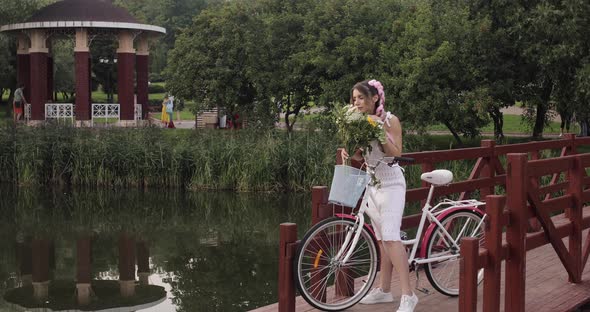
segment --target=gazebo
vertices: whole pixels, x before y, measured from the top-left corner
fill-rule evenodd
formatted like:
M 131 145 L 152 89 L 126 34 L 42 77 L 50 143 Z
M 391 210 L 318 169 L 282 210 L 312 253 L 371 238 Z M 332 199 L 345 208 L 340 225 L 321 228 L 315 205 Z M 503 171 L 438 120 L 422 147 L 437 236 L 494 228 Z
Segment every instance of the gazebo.
M 52 118 L 73 118 L 78 126 L 90 125 L 95 117 L 119 118 L 121 125 L 135 125 L 137 120 L 142 119 L 147 115 L 148 95 L 148 84 L 149 38 L 167 33 L 164 28 L 140 23 L 124 9 L 116 6 L 109 0 L 64 0 L 45 6 L 24 23 L 11 24 L 0 27 L 0 31 L 16 35 L 18 39 L 17 56 L 17 83 L 25 85 L 25 95 L 30 105 L 25 108 L 25 113 L 33 123 Z M 94 39 L 103 35 L 114 36 L 119 43 L 116 52 L 118 80 L 118 103 L 102 104 L 91 104 L 91 44 Z M 74 56 L 75 60 L 75 103 L 64 104 L 48 103 L 53 91 L 53 59 L 51 54 L 52 38 L 64 35 L 75 38 Z M 135 95 L 135 84 L 138 90 Z

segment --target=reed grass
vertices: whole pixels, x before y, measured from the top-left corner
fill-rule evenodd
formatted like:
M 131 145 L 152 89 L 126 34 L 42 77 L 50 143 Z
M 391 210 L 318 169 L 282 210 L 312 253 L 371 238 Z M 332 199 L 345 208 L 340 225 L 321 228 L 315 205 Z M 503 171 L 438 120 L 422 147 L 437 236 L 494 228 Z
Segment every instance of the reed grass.
M 113 188 L 126 187 L 181 187 L 187 189 L 204 189 L 250 191 L 295 191 L 308 190 L 312 185 L 328 183 L 334 161 L 335 144 L 326 134 L 306 132 L 290 134 L 280 131 L 258 132 L 254 130 L 232 131 L 205 130 L 201 131 L 173 131 L 157 128 L 129 129 L 82 129 L 63 126 L 45 126 L 41 127 L 3 127 L 0 132 L 0 181 L 24 185 L 43 185 L 47 184 Z
M 292 133 L 278 130 L 270 131 L 258 131 L 254 129 L 246 129 L 238 131 L 167 129 L 148 127 L 140 129 L 108 128 L 94 129 L 78 128 L 62 125 L 47 125 L 38 127 L 8 126 L 0 127 L 0 182 L 12 183 L 21 186 L 57 185 L 83 187 L 118 188 L 179 188 L 189 190 L 228 190 L 246 192 L 262 192 L 307 191 L 316 185 L 329 185 L 332 177 L 337 143 L 329 131 L 299 131 Z M 435 141 L 426 136 L 408 136 L 404 140 L 404 148 L 406 152 L 436 149 L 447 146 L 449 142 L 437 137 Z M 456 180 L 465 180 L 475 162 L 467 160 L 436 164 L 438 168 L 447 168 L 457 175 Z M 406 176 L 409 189 L 420 185 L 420 166 L 407 166 Z

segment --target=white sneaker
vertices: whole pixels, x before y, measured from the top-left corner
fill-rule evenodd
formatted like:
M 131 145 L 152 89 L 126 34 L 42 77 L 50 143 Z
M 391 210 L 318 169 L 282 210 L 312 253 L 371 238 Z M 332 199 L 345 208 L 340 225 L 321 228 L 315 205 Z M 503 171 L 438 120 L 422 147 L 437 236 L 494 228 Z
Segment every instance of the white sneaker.
M 393 295 L 389 292 L 385 292 L 380 288 L 374 288 L 358 303 L 363 304 L 371 304 L 384 303 L 393 302 L 394 300 Z
M 412 296 L 404 295 L 403 294 L 400 300 L 400 305 L 397 311 L 398 312 L 413 312 L 415 307 L 419 301 L 417 296 L 413 293 Z

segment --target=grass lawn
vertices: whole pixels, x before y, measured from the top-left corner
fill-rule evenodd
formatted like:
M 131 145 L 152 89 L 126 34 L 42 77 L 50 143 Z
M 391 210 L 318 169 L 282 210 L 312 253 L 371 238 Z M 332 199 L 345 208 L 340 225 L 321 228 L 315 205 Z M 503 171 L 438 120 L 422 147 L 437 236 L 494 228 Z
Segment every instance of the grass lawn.
M 517 115 L 510 115 L 504 114 L 504 123 L 503 130 L 505 134 L 516 133 L 532 133 L 532 129 L 531 129 L 522 121 L 521 116 Z M 558 134 L 560 127 L 560 123 L 556 122 L 550 122 L 550 124 L 544 128 L 544 133 L 549 134 Z M 449 131 L 444 125 L 435 125 L 427 128 L 428 130 L 435 131 Z M 488 125 L 481 129 L 482 132 L 493 132 L 493 123 L 488 124 Z M 575 132 L 573 129 L 570 131 Z
M 189 111 L 185 109 L 186 110 L 181 111 L 180 114 L 180 119 L 183 120 L 194 120 L 195 118 L 192 112 Z M 157 112 L 159 113 L 151 113 L 150 116 L 156 119 L 161 119 L 161 112 Z M 176 111 L 174 114 L 174 120 L 176 120 Z

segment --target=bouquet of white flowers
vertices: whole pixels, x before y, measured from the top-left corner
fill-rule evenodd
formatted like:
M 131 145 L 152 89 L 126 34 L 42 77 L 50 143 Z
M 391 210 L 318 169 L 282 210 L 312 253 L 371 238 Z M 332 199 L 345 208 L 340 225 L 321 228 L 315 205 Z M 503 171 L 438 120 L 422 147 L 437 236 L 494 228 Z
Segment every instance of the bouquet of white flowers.
M 349 153 L 353 154 L 358 148 L 363 150 L 366 152 L 371 150 L 371 141 L 378 140 L 382 143 L 386 143 L 386 137 L 383 128 L 383 122 L 374 120 L 369 116 L 358 111 L 356 107 L 348 105 L 334 109 L 334 117 L 337 127 L 337 136 L 342 147 L 343 145 Z

